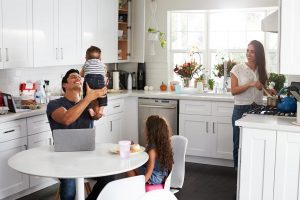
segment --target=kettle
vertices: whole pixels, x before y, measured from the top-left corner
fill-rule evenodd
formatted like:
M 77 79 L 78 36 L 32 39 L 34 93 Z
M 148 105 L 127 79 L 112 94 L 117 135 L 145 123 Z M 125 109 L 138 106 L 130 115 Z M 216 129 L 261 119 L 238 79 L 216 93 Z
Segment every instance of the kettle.
M 283 87 L 278 94 L 278 98 L 279 100 L 277 106 L 278 111 L 285 113 L 289 113 L 291 112 L 295 113 L 297 109 L 297 105 L 296 101 L 294 97 L 290 96 L 289 92 L 287 92 L 287 96 L 283 98 L 280 97 L 282 93 L 289 90 L 289 87 Z

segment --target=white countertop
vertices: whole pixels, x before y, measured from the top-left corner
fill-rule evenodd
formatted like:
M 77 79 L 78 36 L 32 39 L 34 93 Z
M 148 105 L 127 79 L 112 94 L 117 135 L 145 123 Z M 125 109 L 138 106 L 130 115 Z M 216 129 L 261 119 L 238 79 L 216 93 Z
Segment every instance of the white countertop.
M 215 101 L 232 102 L 233 102 L 233 96 L 229 93 L 225 94 L 203 93 L 197 93 L 191 94 L 185 93 L 177 94 L 173 92 L 165 91 L 167 92 L 155 91 L 131 90 L 133 91 L 124 91 L 120 93 L 108 93 L 108 100 L 112 100 L 121 98 L 125 98 L 130 96 L 134 97 L 155 98 L 169 99 L 190 100 Z M 13 120 L 30 117 L 33 116 L 44 114 L 46 113 L 46 105 L 41 108 L 42 109 L 32 110 L 28 111 L 19 113 L 11 113 L 4 115 L 0 115 L 0 123 Z
M 264 115 L 260 115 L 250 114 L 252 115 L 247 115 L 236 122 L 236 125 L 239 126 L 249 128 L 255 128 L 262 129 L 275 130 L 284 131 L 295 132 L 299 132 L 300 134 L 300 126 L 298 126 L 291 123 L 296 121 L 296 117 L 284 117 L 276 116 Z

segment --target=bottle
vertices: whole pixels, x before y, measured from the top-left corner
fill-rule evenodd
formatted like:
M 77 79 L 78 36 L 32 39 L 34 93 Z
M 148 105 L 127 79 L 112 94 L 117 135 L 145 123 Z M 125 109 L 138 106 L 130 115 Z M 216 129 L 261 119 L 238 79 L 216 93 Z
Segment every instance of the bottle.
M 132 89 L 136 89 L 136 75 L 134 71 L 132 74 Z
M 131 73 L 128 74 L 127 83 L 127 90 L 132 90 L 132 78 Z
M 46 96 L 45 91 L 43 86 L 42 81 L 38 81 L 37 83 L 38 85 L 37 90 L 35 94 L 35 100 L 38 104 L 42 104 L 46 103 Z

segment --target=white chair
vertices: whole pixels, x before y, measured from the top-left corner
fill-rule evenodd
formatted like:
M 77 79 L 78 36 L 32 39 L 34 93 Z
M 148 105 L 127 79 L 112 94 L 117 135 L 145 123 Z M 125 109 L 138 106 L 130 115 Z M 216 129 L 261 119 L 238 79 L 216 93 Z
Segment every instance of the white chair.
M 144 195 L 145 191 L 145 176 L 143 175 L 139 175 L 141 176 L 137 176 L 116 180 L 111 182 L 106 185 L 101 192 L 98 197 L 97 200 L 138 200 Z
M 175 135 L 171 137 L 171 141 L 173 150 L 174 158 L 174 163 L 172 171 L 171 184 L 171 191 L 174 193 L 178 192 L 182 187 L 184 182 L 185 172 L 185 158 L 188 141 L 185 137 L 177 135 Z
M 174 194 L 170 191 L 166 190 L 152 190 L 154 191 L 147 192 L 138 200 L 177 200 L 177 199 Z

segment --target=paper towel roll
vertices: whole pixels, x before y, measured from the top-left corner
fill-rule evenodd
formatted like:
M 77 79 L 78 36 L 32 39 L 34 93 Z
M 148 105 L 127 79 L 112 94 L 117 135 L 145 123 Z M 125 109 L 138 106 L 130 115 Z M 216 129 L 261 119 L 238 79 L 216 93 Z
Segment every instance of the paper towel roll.
M 297 103 L 297 123 L 300 123 L 300 103 L 298 100 Z
M 115 90 L 119 90 L 119 72 L 118 71 L 114 71 L 113 74 L 113 89 Z

